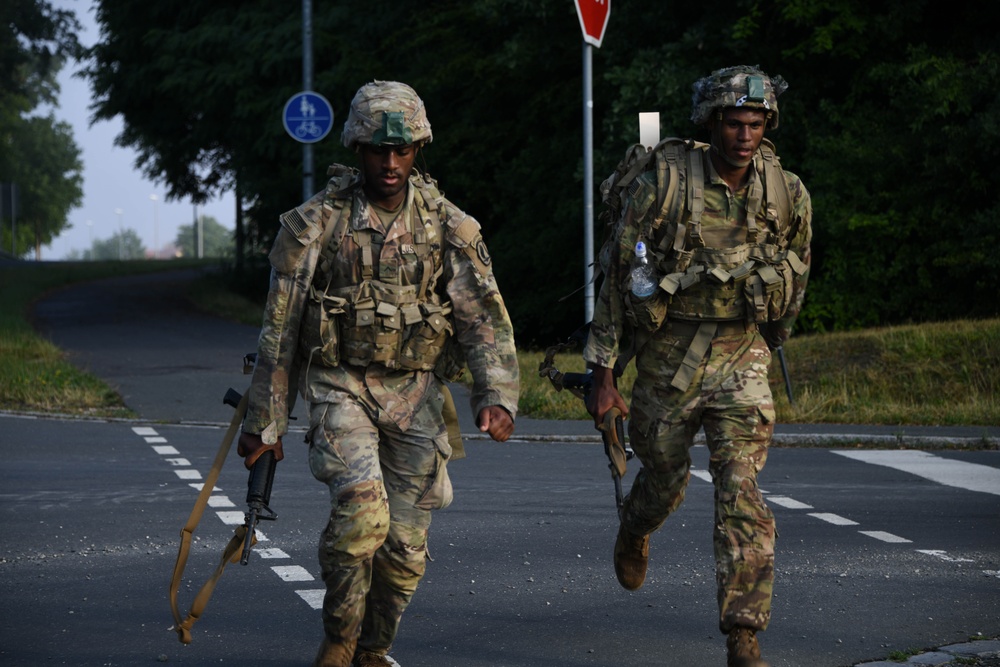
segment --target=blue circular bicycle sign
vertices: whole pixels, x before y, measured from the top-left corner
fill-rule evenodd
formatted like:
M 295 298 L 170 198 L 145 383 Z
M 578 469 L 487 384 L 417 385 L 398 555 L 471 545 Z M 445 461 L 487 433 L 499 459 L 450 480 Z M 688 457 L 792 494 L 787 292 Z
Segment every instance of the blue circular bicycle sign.
M 334 115 L 329 101 L 320 94 L 310 91 L 304 91 L 292 96 L 286 103 L 282 114 L 284 127 L 287 133 L 294 139 L 303 143 L 315 143 L 324 138 L 332 129 Z

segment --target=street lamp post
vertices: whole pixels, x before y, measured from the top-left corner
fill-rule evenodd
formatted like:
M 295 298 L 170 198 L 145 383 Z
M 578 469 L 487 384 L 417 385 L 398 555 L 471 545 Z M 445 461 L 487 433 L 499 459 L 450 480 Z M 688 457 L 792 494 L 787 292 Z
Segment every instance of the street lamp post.
M 154 213 L 154 230 L 153 253 L 153 258 L 156 259 L 159 257 L 158 252 L 159 252 L 158 239 L 158 196 L 155 194 L 151 194 L 150 198 L 153 203 Z

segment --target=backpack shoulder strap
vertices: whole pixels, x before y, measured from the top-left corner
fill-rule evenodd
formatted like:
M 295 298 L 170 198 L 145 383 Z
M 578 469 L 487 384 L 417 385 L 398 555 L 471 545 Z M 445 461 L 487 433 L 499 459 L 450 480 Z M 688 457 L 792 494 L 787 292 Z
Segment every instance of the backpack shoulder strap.
M 781 242 L 788 242 L 794 235 L 794 230 L 790 229 L 791 225 L 791 195 L 784 172 L 780 165 L 780 161 L 776 153 L 774 144 L 765 138 L 761 141 L 760 151 L 762 158 L 766 194 L 767 216 L 768 220 L 773 221 Z

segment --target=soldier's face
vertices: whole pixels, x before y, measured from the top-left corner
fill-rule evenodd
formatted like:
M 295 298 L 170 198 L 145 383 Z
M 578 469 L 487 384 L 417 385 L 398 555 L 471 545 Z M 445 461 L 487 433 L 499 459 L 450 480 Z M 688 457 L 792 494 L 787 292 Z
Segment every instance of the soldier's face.
M 361 167 L 364 178 L 364 191 L 370 201 L 390 210 L 396 208 L 405 196 L 406 183 L 411 173 L 418 149 L 414 144 L 396 145 L 380 145 L 360 144 Z
M 766 112 L 758 110 L 750 109 L 728 108 L 723 111 L 722 118 L 714 121 L 712 130 L 717 148 L 735 162 L 748 164 L 763 139 L 766 123 Z

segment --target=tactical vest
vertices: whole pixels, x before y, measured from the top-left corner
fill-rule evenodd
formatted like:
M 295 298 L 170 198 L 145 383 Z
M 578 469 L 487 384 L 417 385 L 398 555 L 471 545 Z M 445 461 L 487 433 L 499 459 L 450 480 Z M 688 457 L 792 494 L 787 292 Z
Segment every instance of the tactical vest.
M 707 248 L 702 236 L 701 219 L 704 209 L 704 179 L 709 145 L 670 137 L 648 152 L 640 146 L 632 147 L 614 174 L 601 185 L 610 220 L 617 227 L 600 254 L 604 271 L 612 270 L 610 251 L 627 219 L 645 219 L 638 238 L 645 240 L 660 280 L 658 293 L 642 301 L 631 295 L 629 279 L 620 281 L 627 316 L 632 324 L 643 331 L 655 331 L 666 320 L 728 321 L 745 319 L 749 324 L 778 320 L 789 307 L 794 275 L 801 275 L 807 268 L 788 246 L 798 230 L 798 220 L 791 221 L 791 196 L 772 144 L 764 139 L 753 161 L 756 178 L 752 179 L 747 199 L 745 243 L 729 248 Z M 658 206 L 656 216 L 646 215 L 652 205 Z M 631 210 L 622 210 L 627 200 Z
M 453 379 L 465 362 L 458 356 L 457 345 L 448 345 L 454 330 L 450 320 L 451 304 L 434 290 L 443 271 L 443 248 L 447 234 L 466 233 L 461 223 L 472 218 L 454 219 L 448 217 L 444 198 L 431 178 L 417 174 L 408 181 L 414 189 L 414 205 L 409 232 L 413 242 L 404 252 L 416 262 L 420 282 L 405 285 L 399 252 L 383 269 L 397 278 L 396 283 L 385 281 L 376 269 L 383 240 L 371 229 L 353 229 L 351 224 L 353 195 L 358 181 L 352 180 L 349 187 L 339 187 L 332 179 L 324 205 L 332 209 L 325 233 L 327 239 L 320 254 L 310 291 L 299 342 L 311 362 L 333 367 L 343 363 L 364 367 L 374 363 L 396 370 L 437 370 L 444 379 Z M 362 279 L 357 285 L 333 287 L 334 263 L 344 238 L 349 231 L 357 247 Z

